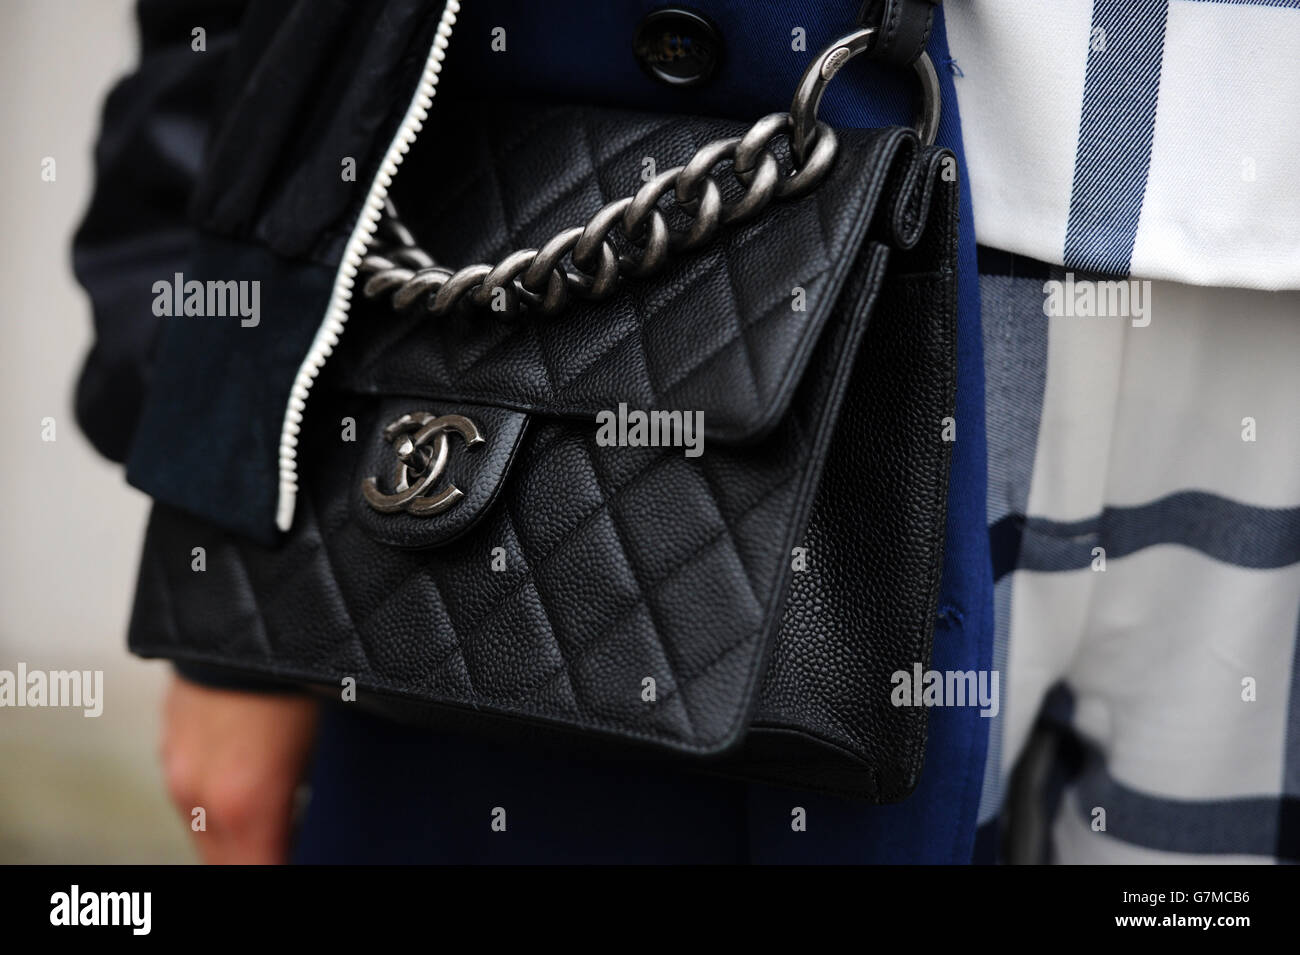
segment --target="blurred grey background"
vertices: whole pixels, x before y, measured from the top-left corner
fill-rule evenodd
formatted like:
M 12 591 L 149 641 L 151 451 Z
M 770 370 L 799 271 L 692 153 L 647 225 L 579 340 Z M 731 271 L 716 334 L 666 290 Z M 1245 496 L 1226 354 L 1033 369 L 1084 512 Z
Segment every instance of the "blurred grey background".
M 137 54 L 131 0 L 3 0 L 0 6 L 0 74 L 3 78 L 0 123 L 7 140 L 0 154 L 4 312 L 0 322 L 0 448 L 0 669 L 14 671 L 21 660 L 31 669 L 101 669 L 104 674 L 104 711 L 99 718 L 86 718 L 79 709 L 0 707 L 0 863 L 194 862 L 185 822 L 170 808 L 155 757 L 166 665 L 129 657 L 124 641 L 148 499 L 125 485 L 120 469 L 99 458 L 76 428 L 72 410 L 72 385 L 91 338 L 89 303 L 70 272 L 70 238 L 87 205 L 92 181 L 92 152 L 102 100 L 115 80 L 133 67 Z M 41 421 L 55 418 L 57 441 L 42 442 Z M 41 180 L 43 158 L 56 159 L 56 181 Z

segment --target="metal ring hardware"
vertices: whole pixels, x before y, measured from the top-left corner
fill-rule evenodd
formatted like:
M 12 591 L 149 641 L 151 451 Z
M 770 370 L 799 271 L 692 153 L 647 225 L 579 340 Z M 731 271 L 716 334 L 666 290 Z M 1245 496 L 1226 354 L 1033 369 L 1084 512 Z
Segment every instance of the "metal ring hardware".
M 822 96 L 832 79 L 850 59 L 870 49 L 877 31 L 871 27 L 864 27 L 844 36 L 822 50 L 805 71 L 796 88 L 790 111 L 793 123 L 791 149 L 795 164 L 802 164 L 822 125 L 816 116 Z M 921 106 L 915 128 L 925 146 L 934 144 L 941 114 L 940 107 L 941 100 L 937 74 L 929 55 L 923 51 L 912 65 L 921 84 Z

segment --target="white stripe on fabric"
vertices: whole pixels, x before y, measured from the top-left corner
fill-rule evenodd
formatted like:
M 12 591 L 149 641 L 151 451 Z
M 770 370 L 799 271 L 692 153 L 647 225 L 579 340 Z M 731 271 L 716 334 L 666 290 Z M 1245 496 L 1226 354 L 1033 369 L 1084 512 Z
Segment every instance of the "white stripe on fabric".
M 1137 43 L 1135 55 L 1125 43 L 1129 31 L 1143 28 L 1126 19 L 1134 7 L 1103 0 L 1118 16 L 1105 42 L 1125 60 L 1106 61 L 1103 51 L 1092 51 L 1102 102 L 1110 102 L 1113 111 L 1084 110 L 1090 48 L 1097 43 L 1089 0 L 1056 0 L 1049 10 L 1017 0 L 970 0 L 945 10 L 973 200 L 976 237 L 984 245 L 1079 269 L 1118 271 L 1200 285 L 1214 284 L 1267 289 L 1300 289 L 1300 179 L 1289 172 L 1300 138 L 1300 0 L 1169 0 L 1164 43 Z M 1135 90 L 1150 95 L 1159 89 L 1153 122 L 1125 123 L 1123 105 Z M 1246 159 L 1254 160 L 1254 190 L 1241 179 Z M 1075 217 L 1069 257 L 1066 238 L 1073 197 Z M 1076 158 L 1084 175 L 1077 184 Z
M 1300 9 L 1278 7 L 1245 9 L 1241 6 L 1178 0 L 1170 4 L 1165 44 L 1165 62 L 1144 213 L 1133 251 L 1133 272 L 1156 278 L 1177 278 L 1205 285 L 1243 285 L 1265 288 L 1300 288 L 1300 189 L 1295 157 L 1300 156 Z
M 1051 263 L 1060 264 L 1067 223 L 1090 28 L 1091 0 L 1054 0 L 1049 16 L 1039 5 L 1013 0 L 972 0 L 944 5 L 951 56 L 960 75 L 955 78 L 964 148 L 974 204 L 974 225 L 979 243 Z
M 1138 506 L 1182 490 L 1207 491 L 1245 504 L 1278 508 L 1300 506 L 1300 374 L 1295 373 L 1300 349 L 1300 294 L 1207 288 L 1157 281 L 1138 288 L 1149 306 L 1149 326 L 1135 327 L 1129 318 L 1075 317 L 1025 318 L 1049 322 L 1047 386 L 1028 513 L 1056 520 L 1075 520 L 1096 515 L 1106 506 Z

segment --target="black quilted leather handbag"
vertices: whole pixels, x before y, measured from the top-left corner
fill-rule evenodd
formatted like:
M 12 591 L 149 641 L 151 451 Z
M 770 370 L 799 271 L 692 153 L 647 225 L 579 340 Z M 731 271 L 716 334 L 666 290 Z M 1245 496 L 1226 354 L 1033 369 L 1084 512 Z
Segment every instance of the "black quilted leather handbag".
M 400 718 L 631 758 L 691 763 L 709 771 L 885 802 L 906 796 L 918 779 L 925 745 L 925 709 L 893 706 L 891 674 L 928 665 L 942 561 L 955 374 L 956 187 L 951 153 L 926 144 L 934 129 L 831 130 L 815 119 L 820 91 L 844 60 L 867 45 L 868 29 L 831 45 L 810 68 L 792 110 L 754 124 L 567 107 L 440 110 L 398 177 L 341 344 L 312 396 L 299 447 L 304 481 L 292 529 L 277 549 L 228 535 L 159 504 L 150 525 L 130 641 L 135 652 L 228 667 L 329 689 L 354 680 L 358 703 Z M 208 547 L 208 574 L 192 574 L 183 558 L 197 542 Z M 357 441 L 340 441 L 340 421 L 355 419 Z

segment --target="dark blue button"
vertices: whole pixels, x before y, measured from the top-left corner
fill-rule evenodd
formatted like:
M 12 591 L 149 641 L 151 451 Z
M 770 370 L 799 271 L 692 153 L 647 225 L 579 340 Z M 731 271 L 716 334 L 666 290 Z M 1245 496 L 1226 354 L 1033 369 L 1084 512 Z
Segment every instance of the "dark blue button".
M 650 12 L 639 26 L 634 42 L 634 51 L 641 66 L 651 77 L 673 86 L 691 86 L 705 82 L 716 70 L 722 54 L 721 38 L 715 25 L 700 13 L 680 8 L 664 8 Z

